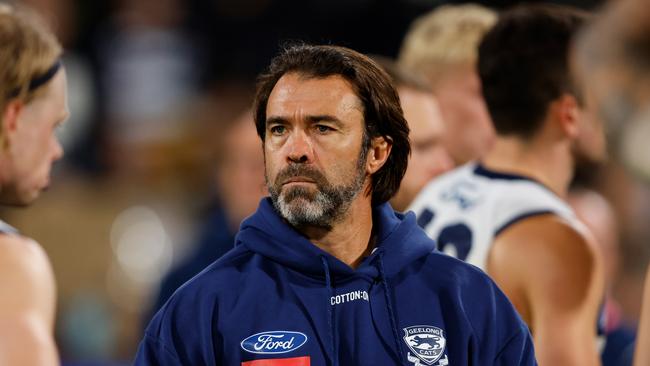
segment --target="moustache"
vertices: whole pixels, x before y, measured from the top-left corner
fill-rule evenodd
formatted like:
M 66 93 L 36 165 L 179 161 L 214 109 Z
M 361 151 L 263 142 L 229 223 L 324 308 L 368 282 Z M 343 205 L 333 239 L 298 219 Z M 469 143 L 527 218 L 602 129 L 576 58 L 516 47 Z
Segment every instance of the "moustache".
M 309 179 L 314 181 L 318 185 L 326 184 L 327 180 L 323 174 L 316 169 L 304 166 L 298 165 L 289 165 L 289 166 L 281 170 L 278 174 L 275 180 L 275 185 L 276 187 L 286 183 L 292 178 L 299 177 Z

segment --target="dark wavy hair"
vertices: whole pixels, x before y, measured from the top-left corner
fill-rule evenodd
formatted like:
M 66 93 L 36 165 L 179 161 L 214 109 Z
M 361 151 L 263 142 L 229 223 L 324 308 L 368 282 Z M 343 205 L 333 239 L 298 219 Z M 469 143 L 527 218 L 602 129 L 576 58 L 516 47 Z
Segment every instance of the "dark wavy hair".
M 365 152 L 370 148 L 371 139 L 381 136 L 392 143 L 392 149 L 386 163 L 375 173 L 371 176 L 372 206 L 388 201 L 397 192 L 407 167 L 410 152 L 409 129 L 401 108 L 397 92 L 391 83 L 390 77 L 371 59 L 353 50 L 344 47 L 325 45 L 292 44 L 287 46 L 272 60 L 268 70 L 258 77 L 258 83 L 253 108 L 257 132 L 264 143 L 266 128 L 266 110 L 268 99 L 278 80 L 287 73 L 298 73 L 306 77 L 323 78 L 337 74 L 349 82 L 362 103 L 365 128 L 363 141 Z
M 496 131 L 501 135 L 513 135 L 529 138 L 536 133 L 545 118 L 549 104 L 566 93 L 575 96 L 579 103 L 583 103 L 581 89 L 575 83 L 569 68 L 569 51 L 573 37 L 584 23 L 589 19 L 588 13 L 568 6 L 545 4 L 528 4 L 517 6 L 501 14 L 497 23 L 484 37 L 479 46 L 478 69 L 482 85 L 482 91 Z

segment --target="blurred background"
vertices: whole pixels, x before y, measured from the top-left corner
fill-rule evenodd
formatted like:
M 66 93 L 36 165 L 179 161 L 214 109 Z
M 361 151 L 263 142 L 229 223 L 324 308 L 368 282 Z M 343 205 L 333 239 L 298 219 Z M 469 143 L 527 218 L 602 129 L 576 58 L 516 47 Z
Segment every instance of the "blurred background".
M 60 132 L 66 155 L 56 167 L 51 188 L 33 205 L 25 209 L 1 208 L 2 218 L 41 243 L 51 258 L 58 286 L 57 342 L 65 365 L 129 365 L 145 327 L 153 313 L 177 287 L 230 248 L 240 221 L 254 210 L 260 198 L 265 195 L 261 149 L 249 110 L 256 75 L 263 70 L 284 41 L 299 40 L 348 46 L 364 53 L 395 57 L 411 21 L 446 2 L 427 0 L 62 0 L 28 0 L 16 2 L 34 7 L 51 23 L 66 49 L 64 61 L 68 71 L 71 118 Z M 596 227 L 609 227 L 603 234 L 610 271 L 611 296 L 616 300 L 614 316 L 633 328 L 638 320 L 642 283 L 649 254 L 650 185 L 643 181 L 649 174 L 644 168 L 629 170 L 618 163 L 616 152 L 624 146 L 634 155 L 644 155 L 645 144 L 627 142 L 639 133 L 626 133 L 624 125 L 611 128 L 613 158 L 602 168 L 589 167 L 580 171 L 577 180 L 579 187 L 574 204 L 587 222 L 593 218 Z M 599 1 L 559 1 L 595 10 L 603 3 Z M 513 1 L 485 1 L 481 4 L 498 9 L 517 3 Z

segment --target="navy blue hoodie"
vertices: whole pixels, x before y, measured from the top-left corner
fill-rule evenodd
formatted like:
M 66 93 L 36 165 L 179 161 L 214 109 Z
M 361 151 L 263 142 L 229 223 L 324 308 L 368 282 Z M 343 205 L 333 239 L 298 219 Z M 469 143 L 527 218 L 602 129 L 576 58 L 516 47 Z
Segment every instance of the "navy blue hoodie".
M 414 214 L 396 214 L 387 202 L 373 209 L 373 233 L 376 239 L 376 249 L 355 270 L 314 245 L 280 218 L 268 198 L 262 201 L 256 213 L 242 223 L 235 248 L 180 288 L 153 318 L 139 347 L 135 365 L 208 365 L 283 366 L 424 365 L 443 366 L 536 365 L 530 333 L 504 295 L 484 273 L 469 265 L 434 251 L 434 242 L 416 225 Z

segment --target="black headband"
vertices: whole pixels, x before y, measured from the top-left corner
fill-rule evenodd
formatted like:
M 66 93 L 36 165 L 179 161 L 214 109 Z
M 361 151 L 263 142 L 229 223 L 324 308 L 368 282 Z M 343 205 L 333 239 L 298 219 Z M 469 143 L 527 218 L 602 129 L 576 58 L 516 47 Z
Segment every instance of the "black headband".
M 28 92 L 31 92 L 42 86 L 51 80 L 61 67 L 62 65 L 61 59 L 57 59 L 53 65 L 41 75 L 37 76 L 30 80 L 28 87 Z M 10 93 L 9 97 L 12 98 L 18 96 L 20 93 L 20 88 L 16 88 L 15 90 Z

